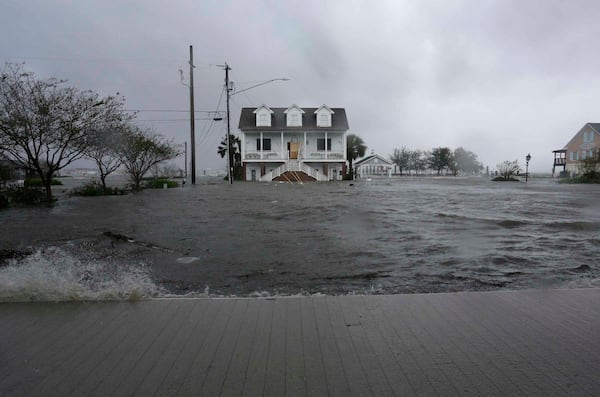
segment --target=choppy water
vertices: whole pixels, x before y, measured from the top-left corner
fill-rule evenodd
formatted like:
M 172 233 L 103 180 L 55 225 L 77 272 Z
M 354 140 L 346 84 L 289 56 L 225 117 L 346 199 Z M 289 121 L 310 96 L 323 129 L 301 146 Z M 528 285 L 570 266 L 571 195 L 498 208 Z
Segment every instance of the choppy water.
M 288 294 L 404 293 L 531 288 L 600 286 L 600 185 L 560 185 L 549 179 L 535 179 L 527 183 L 496 183 L 483 178 L 400 178 L 353 182 L 290 184 L 237 183 L 231 186 L 217 180 L 207 180 L 194 187 L 149 191 L 127 196 L 90 198 L 64 198 L 52 208 L 14 209 L 0 212 L 1 235 L 0 248 L 33 252 L 0 268 L 0 300 L 95 299 L 121 299 L 179 294 L 242 296 Z M 127 236 L 124 241 L 114 236 Z

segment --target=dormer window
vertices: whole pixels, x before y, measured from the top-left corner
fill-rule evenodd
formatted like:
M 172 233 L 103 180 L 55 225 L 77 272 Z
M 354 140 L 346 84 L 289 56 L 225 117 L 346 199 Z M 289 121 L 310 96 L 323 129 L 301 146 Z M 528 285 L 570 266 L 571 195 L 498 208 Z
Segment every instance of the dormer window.
M 271 116 L 274 112 L 269 108 L 265 105 L 262 105 L 255 110 L 253 112 L 256 116 L 256 126 L 259 127 L 271 127 Z
M 286 127 L 302 127 L 302 114 L 305 112 L 301 108 L 294 104 L 284 111 L 286 115 Z
M 321 107 L 317 109 L 314 113 L 316 114 L 316 121 L 317 127 L 331 127 L 332 125 L 332 117 L 331 115 L 335 113 L 327 106 L 326 105 L 322 105 Z

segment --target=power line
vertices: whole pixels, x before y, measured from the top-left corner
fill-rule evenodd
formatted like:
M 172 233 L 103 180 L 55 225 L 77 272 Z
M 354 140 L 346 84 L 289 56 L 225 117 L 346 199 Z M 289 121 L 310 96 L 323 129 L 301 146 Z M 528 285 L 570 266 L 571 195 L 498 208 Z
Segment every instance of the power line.
M 137 112 L 151 112 L 178 113 L 188 113 L 190 112 L 189 108 L 188 110 L 162 109 L 124 109 L 124 111 Z M 207 114 L 215 113 L 219 113 L 219 111 L 217 110 L 210 110 L 212 111 L 204 110 L 194 110 L 194 113 L 209 113 Z

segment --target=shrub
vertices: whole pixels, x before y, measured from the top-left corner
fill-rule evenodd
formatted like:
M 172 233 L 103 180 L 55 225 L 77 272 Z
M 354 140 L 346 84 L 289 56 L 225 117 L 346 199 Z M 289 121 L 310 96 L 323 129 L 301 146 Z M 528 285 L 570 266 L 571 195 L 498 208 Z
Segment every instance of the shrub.
M 4 192 L 0 192 L 0 209 L 3 209 L 8 207 L 9 205 L 9 199 L 6 193 Z
M 5 194 L 10 204 L 34 205 L 46 202 L 46 196 L 45 192 L 41 189 L 37 188 L 24 186 L 24 187 L 12 185 L 6 189 Z
M 179 186 L 178 182 L 166 179 L 165 179 L 159 178 L 161 179 L 155 179 L 147 180 L 144 186 L 144 188 L 153 189 L 162 189 L 164 184 L 167 184 L 167 188 L 175 188 L 179 187 Z
M 115 195 L 124 195 L 128 193 L 125 189 L 114 187 L 108 187 L 105 191 L 102 185 L 96 182 L 91 182 L 87 184 L 73 190 L 71 194 L 75 196 L 92 196 Z
M 29 179 L 25 179 L 24 184 L 25 187 L 44 187 L 43 183 L 41 179 L 42 178 L 27 178 Z M 61 181 L 54 179 L 51 180 L 51 185 L 64 185 Z

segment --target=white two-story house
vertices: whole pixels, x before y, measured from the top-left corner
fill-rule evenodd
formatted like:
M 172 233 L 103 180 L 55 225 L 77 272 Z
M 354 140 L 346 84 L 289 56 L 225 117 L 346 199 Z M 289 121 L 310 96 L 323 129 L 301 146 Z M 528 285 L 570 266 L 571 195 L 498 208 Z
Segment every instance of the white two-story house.
M 313 180 L 320 181 L 339 180 L 346 171 L 346 135 L 349 127 L 344 108 L 331 108 L 325 105 L 318 108 L 302 108 L 296 105 L 285 108 L 270 108 L 264 104 L 256 108 L 242 108 L 239 125 L 241 145 L 241 155 L 245 180 L 252 181 L 271 181 L 275 180 L 292 181 L 304 181 Z

